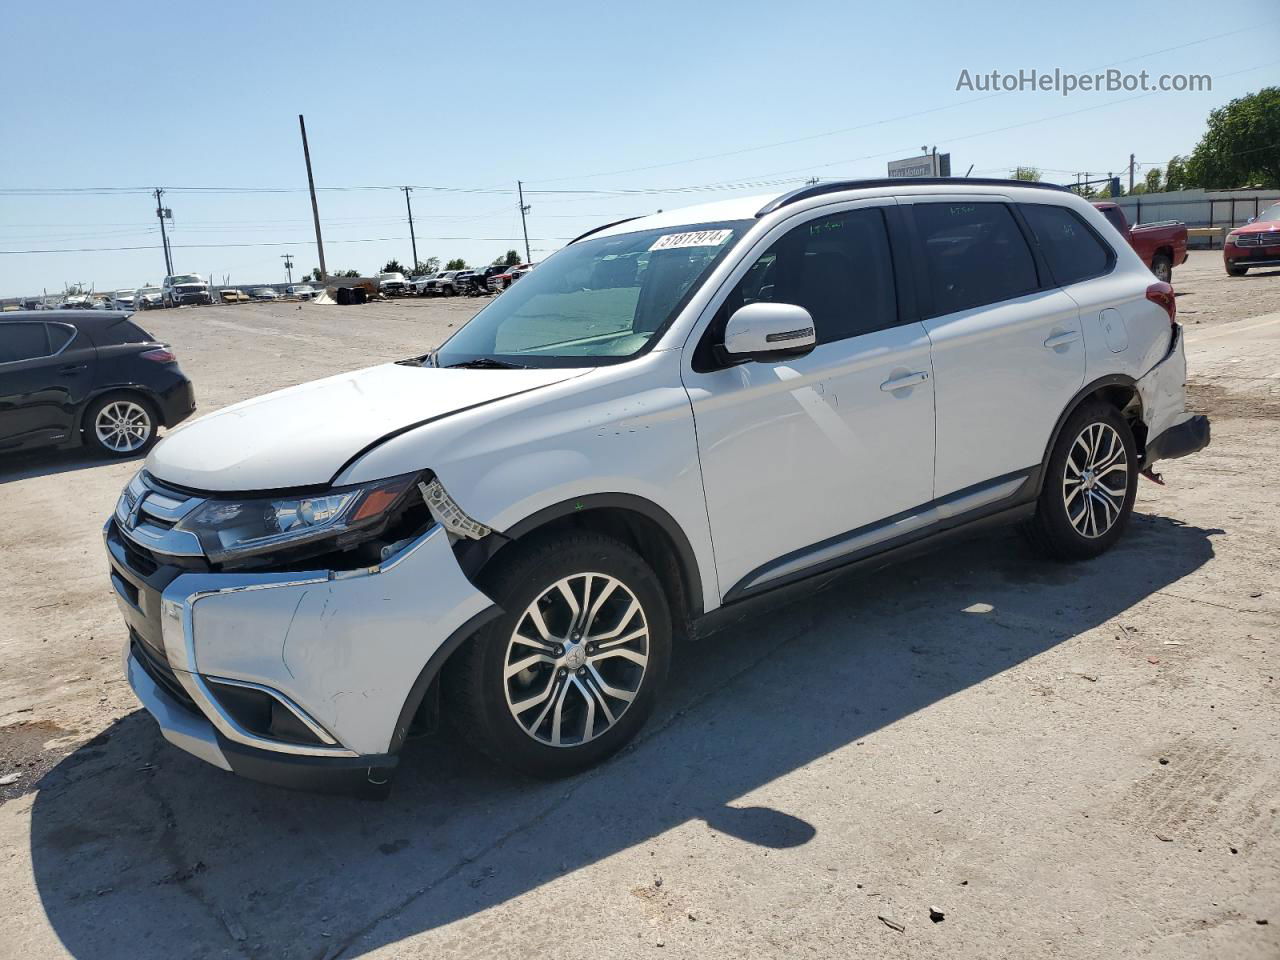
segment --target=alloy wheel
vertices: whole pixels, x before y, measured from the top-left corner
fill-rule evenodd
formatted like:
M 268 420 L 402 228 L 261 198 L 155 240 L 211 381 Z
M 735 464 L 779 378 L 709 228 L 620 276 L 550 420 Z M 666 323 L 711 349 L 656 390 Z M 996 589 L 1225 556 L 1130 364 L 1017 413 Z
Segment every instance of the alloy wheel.
M 509 641 L 504 662 L 504 694 L 512 717 L 528 736 L 551 747 L 579 747 L 602 735 L 619 721 L 641 690 L 649 658 L 649 629 L 645 611 L 630 588 L 614 576 L 586 571 L 566 577 L 549 586 L 524 610 Z
M 1068 519 L 1076 531 L 1086 538 L 1095 539 L 1104 535 L 1112 528 L 1122 515 L 1129 484 L 1129 465 L 1123 440 L 1112 426 L 1103 422 L 1092 422 L 1082 430 L 1071 447 L 1066 460 L 1063 481 L 1062 496 Z
M 108 404 L 98 413 L 94 425 L 95 434 L 102 446 L 116 453 L 131 453 L 141 449 L 150 439 L 153 427 L 147 410 L 138 403 L 128 400 L 117 400 Z

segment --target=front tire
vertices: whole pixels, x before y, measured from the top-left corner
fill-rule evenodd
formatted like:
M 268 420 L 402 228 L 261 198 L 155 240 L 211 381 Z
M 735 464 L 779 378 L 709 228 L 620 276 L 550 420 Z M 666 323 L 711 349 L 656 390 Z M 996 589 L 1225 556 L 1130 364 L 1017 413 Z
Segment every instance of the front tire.
M 110 394 L 95 401 L 86 412 L 84 427 L 86 444 L 98 454 L 114 458 L 125 458 L 139 455 L 147 451 L 156 441 L 159 422 L 154 408 L 148 400 L 136 394 Z
M 1233 265 L 1235 264 L 1227 264 L 1225 268 L 1228 275 L 1235 277 L 1244 276 L 1248 271 L 1248 267 Z
M 486 591 L 505 612 L 484 628 L 449 662 L 443 681 L 448 713 L 461 735 L 500 764 L 536 777 L 551 778 L 573 774 L 603 761 L 633 739 L 651 713 L 666 678 L 671 648 L 671 616 L 660 582 L 648 564 L 626 544 L 593 533 L 573 533 L 511 546 L 511 555 L 497 559 L 501 566 L 485 580 Z
M 1067 419 L 1051 455 L 1035 515 L 1023 529 L 1035 549 L 1054 559 L 1070 561 L 1094 558 L 1109 549 L 1121 536 L 1133 509 L 1139 471 L 1135 441 L 1129 424 L 1113 406 L 1098 402 L 1086 404 Z

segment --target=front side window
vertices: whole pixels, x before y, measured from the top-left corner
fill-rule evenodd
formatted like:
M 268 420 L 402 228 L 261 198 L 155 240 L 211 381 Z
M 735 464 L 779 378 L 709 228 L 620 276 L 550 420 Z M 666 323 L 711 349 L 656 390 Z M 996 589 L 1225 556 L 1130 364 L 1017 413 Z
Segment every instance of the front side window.
M 483 309 L 436 352 L 435 363 L 444 367 L 490 360 L 517 366 L 577 366 L 618 362 L 640 354 L 660 334 L 753 221 L 738 221 L 673 227 L 582 240 L 562 249 Z
M 787 232 L 755 262 L 729 296 L 717 320 L 722 336 L 723 322 L 739 307 L 759 301 L 793 304 L 806 308 L 814 321 L 817 344 L 830 343 L 893 326 L 898 321 L 893 267 L 884 215 L 879 207 L 833 214 L 812 220 Z
M 928 268 L 933 302 L 932 315 L 938 316 L 1015 298 L 1035 291 L 1039 285 L 1034 259 L 1023 235 L 1007 206 L 1001 203 L 958 201 L 937 203 L 918 203 L 913 206 L 915 223 Z
M 0 363 L 10 363 L 47 356 L 51 353 L 46 326 L 43 322 L 15 322 L 11 323 L 0 323 Z
M 1064 286 L 1107 273 L 1114 262 L 1115 254 L 1073 211 L 1061 206 L 1041 204 L 1023 204 L 1020 209 L 1045 258 L 1056 282 Z

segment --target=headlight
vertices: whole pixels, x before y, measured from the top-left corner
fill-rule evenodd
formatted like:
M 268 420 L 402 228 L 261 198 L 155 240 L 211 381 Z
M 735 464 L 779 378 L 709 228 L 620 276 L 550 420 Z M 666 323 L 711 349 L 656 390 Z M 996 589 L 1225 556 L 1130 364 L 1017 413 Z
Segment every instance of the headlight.
M 335 549 L 348 547 L 380 529 L 390 510 L 397 504 L 416 478 L 415 473 L 357 486 L 333 489 L 312 495 L 209 501 L 180 522 L 178 528 L 195 533 L 210 561 L 217 563 L 330 540 L 324 546 Z

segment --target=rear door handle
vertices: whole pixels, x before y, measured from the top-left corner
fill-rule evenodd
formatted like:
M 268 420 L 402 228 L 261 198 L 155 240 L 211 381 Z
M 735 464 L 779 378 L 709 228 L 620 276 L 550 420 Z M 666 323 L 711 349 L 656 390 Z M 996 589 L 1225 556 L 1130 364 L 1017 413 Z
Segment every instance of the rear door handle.
M 1079 331 L 1068 331 L 1053 335 L 1046 339 L 1043 344 L 1046 348 L 1053 349 L 1071 344 L 1079 340 L 1080 336 Z
M 880 385 L 881 391 L 890 392 L 922 384 L 929 380 L 929 372 L 920 371 L 906 374 L 887 380 Z

